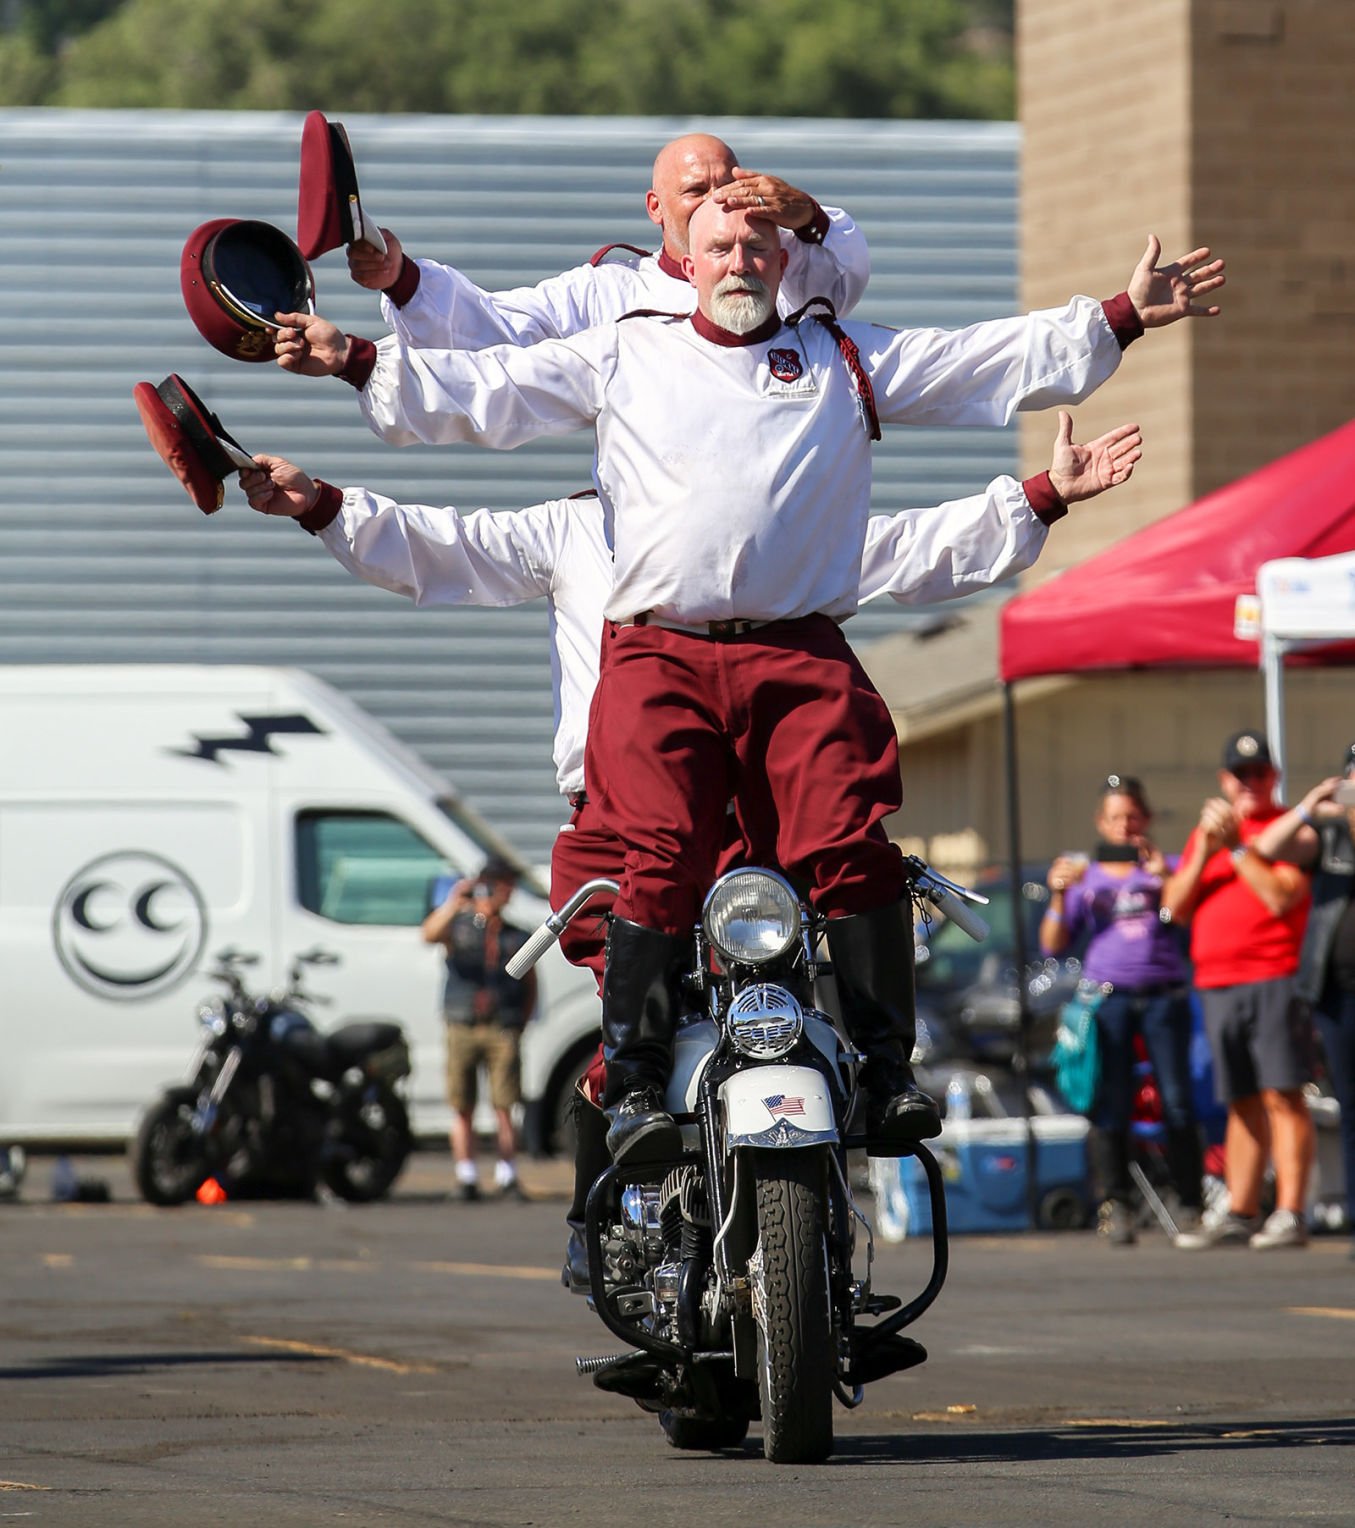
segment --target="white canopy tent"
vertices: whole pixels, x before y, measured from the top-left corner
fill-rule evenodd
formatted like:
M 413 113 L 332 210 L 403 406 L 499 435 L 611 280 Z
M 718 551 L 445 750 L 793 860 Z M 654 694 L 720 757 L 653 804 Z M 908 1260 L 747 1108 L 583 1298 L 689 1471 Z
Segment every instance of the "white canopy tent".
M 1284 800 L 1285 735 L 1284 678 L 1287 655 L 1355 642 L 1355 552 L 1319 558 L 1282 558 L 1263 563 L 1258 570 L 1257 585 L 1261 666 L 1265 685 L 1267 734 L 1279 776 L 1277 795 Z M 1346 654 L 1332 653 L 1332 661 L 1352 661 Z

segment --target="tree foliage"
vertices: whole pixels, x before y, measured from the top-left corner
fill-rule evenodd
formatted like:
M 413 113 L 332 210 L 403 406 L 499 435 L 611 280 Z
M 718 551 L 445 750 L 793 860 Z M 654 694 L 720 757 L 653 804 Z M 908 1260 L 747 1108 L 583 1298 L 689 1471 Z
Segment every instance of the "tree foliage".
M 1009 116 L 1013 106 L 1008 0 L 614 0 L 606 7 L 589 0 L 327 0 L 37 0 L 29 0 L 0 39 L 0 103 L 76 106 L 299 110 L 321 105 L 333 111 L 671 115 L 711 114 L 896 118 Z

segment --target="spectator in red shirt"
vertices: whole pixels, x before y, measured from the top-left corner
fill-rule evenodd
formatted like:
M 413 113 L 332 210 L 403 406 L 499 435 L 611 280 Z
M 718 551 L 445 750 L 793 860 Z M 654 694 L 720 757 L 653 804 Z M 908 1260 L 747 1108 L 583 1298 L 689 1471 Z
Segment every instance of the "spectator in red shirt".
M 1295 980 L 1309 905 L 1310 877 L 1295 865 L 1262 857 L 1251 848 L 1252 840 L 1284 810 L 1274 801 L 1275 771 L 1265 737 L 1246 730 L 1228 739 L 1219 776 L 1222 797 L 1208 799 L 1162 897 L 1163 918 L 1191 926 L 1191 952 L 1213 1059 L 1216 1091 L 1229 1110 L 1225 1142 L 1228 1214 L 1177 1240 L 1184 1249 L 1243 1243 L 1260 1250 L 1306 1244 L 1305 1198 L 1314 1150 L 1314 1133 L 1303 1090 L 1311 1075 L 1310 1028 L 1306 1005 L 1295 995 Z M 1261 1225 L 1260 1197 L 1267 1159 L 1275 1163 L 1276 1209 Z

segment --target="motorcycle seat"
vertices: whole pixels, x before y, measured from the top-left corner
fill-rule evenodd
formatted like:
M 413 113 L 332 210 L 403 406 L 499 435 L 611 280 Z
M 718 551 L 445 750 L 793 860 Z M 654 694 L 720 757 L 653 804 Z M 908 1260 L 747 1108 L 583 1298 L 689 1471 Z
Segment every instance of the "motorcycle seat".
M 341 1066 L 351 1065 L 370 1055 L 399 1043 L 403 1038 L 403 1032 L 399 1023 L 373 1020 L 351 1022 L 330 1033 L 327 1038 L 330 1052 Z

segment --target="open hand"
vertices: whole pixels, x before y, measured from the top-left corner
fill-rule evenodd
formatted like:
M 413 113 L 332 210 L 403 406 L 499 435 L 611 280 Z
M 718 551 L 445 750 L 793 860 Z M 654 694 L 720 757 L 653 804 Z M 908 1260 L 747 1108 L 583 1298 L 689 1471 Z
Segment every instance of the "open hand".
M 1128 480 L 1142 454 L 1142 437 L 1140 426 L 1126 423 L 1086 444 L 1078 444 L 1072 440 L 1073 420 L 1067 412 L 1059 410 L 1059 423 L 1050 470 L 1050 481 L 1065 503 L 1070 504 L 1091 498 Z
M 1211 258 L 1211 250 L 1206 247 L 1195 250 L 1164 266 L 1158 266 L 1162 245 L 1155 235 L 1150 235 L 1145 252 L 1134 271 L 1126 290 L 1145 329 L 1164 326 L 1186 317 L 1217 316 L 1221 310 L 1217 305 L 1202 305 L 1198 300 L 1225 284 L 1224 260 Z
M 778 177 L 737 167 L 733 171 L 734 180 L 711 191 L 710 197 L 728 211 L 744 210 L 754 215 L 764 217 L 790 230 L 806 226 L 813 220 L 817 205 L 813 198 Z

